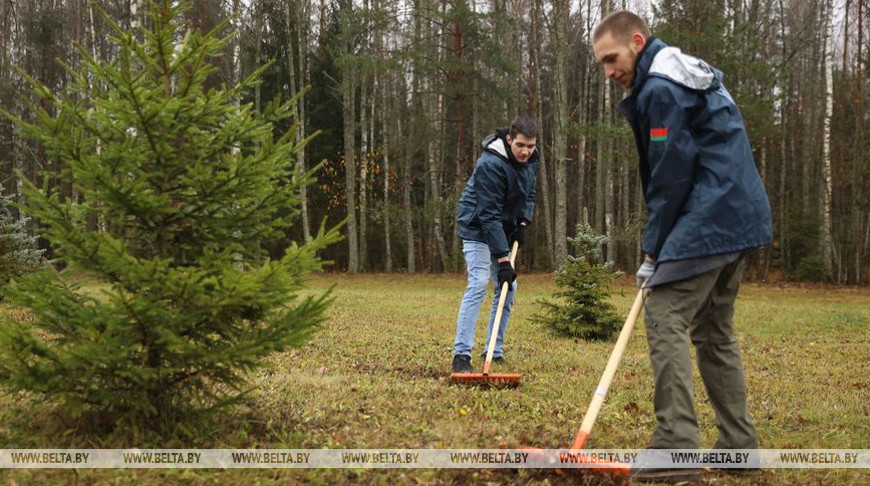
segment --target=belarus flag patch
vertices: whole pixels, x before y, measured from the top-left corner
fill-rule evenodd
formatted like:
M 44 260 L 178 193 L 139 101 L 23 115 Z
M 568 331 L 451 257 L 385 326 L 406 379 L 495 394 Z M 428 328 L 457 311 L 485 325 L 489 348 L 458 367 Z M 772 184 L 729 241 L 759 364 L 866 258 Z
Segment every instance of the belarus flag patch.
M 650 140 L 656 142 L 667 141 L 668 137 L 668 128 L 650 128 Z

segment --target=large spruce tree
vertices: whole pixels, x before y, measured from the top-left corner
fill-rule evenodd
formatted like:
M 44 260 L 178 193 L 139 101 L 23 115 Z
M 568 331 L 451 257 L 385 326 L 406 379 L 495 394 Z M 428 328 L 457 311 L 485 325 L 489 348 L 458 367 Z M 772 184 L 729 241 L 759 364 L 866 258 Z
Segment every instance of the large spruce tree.
M 54 93 L 31 77 L 40 104 L 29 107 L 37 115 L 34 124 L 15 119 L 22 132 L 42 144 L 50 157 L 66 166 L 58 183 L 41 187 L 25 180 L 26 211 L 42 224 L 59 263 L 68 264 L 62 273 L 52 269 L 19 279 L 8 287 L 8 301 L 30 309 L 33 320 L 0 322 L 0 378 L 11 389 L 45 393 L 61 400 L 62 410 L 75 414 L 91 410 L 107 413 L 114 420 L 131 419 L 138 423 L 168 423 L 190 411 L 213 410 L 242 396 L 250 387 L 245 377 L 269 354 L 306 341 L 323 319 L 330 295 L 298 296 L 305 277 L 323 264 L 316 252 L 339 238 L 336 230 L 322 227 L 316 238 L 303 245 L 291 244 L 281 258 L 270 259 L 261 247 L 281 239 L 297 214 L 299 185 L 311 181 L 294 175 L 295 154 L 304 144 L 292 127 L 282 135 L 274 135 L 275 126 L 294 115 L 293 101 L 269 103 L 260 113 L 238 100 L 258 82 L 263 67 L 236 86 L 214 88 L 206 82 L 230 39 L 207 34 L 184 28 L 184 3 L 162 0 L 153 3 L 147 28 L 128 32 L 113 24 L 117 54 L 111 62 L 92 58 L 81 48 L 81 69 L 68 69 L 73 82 L 63 93 Z M 71 276 L 85 272 L 100 284 L 83 287 Z M 59 188 L 72 186 L 80 201 L 62 197 Z

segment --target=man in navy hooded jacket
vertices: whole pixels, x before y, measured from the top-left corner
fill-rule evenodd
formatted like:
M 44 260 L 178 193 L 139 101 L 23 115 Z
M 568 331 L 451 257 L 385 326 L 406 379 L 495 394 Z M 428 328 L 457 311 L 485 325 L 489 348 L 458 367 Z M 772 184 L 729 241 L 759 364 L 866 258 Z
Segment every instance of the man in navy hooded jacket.
M 698 448 L 698 425 L 695 412 L 690 342 L 695 346 L 698 366 L 716 416 L 718 435 L 715 449 L 754 449 L 759 445 L 748 409 L 743 368 L 738 346 L 733 337 L 732 317 L 747 250 L 769 244 L 773 233 L 768 199 L 759 175 L 740 112 L 722 82 L 723 74 L 708 64 L 652 37 L 646 24 L 632 12 L 618 11 L 604 18 L 592 34 L 593 49 L 607 76 L 631 91 L 618 107 L 634 130 L 644 195 L 649 215 L 641 246 L 646 256 L 637 274 L 638 285 L 651 289 L 645 307 L 647 334 L 655 381 L 654 401 L 657 423 L 649 448 Z M 643 471 L 635 479 L 668 480 L 698 472 L 678 469 L 673 471 Z
M 493 363 L 504 363 L 503 350 L 504 338 L 515 293 L 517 274 L 510 262 L 511 244 L 516 241 L 523 246 L 527 226 L 532 220 L 535 201 L 535 189 L 539 156 L 536 146 L 538 128 L 536 122 L 527 116 L 516 117 L 508 129 L 502 129 L 484 139 L 480 157 L 460 199 L 457 210 L 457 222 L 467 269 L 467 285 L 459 310 L 454 348 L 453 372 L 460 373 L 474 372 L 471 362 L 475 325 L 490 279 L 495 284 L 495 293 L 490 315 L 486 343 L 489 342 L 503 282 L 510 284 L 503 311 L 493 355 Z

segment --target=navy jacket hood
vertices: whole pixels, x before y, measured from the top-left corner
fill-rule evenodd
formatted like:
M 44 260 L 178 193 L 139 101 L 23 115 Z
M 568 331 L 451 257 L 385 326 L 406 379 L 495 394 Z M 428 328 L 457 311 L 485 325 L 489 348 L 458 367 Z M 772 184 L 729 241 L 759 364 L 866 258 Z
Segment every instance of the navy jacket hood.
M 769 244 L 773 235 L 769 201 L 757 170 L 742 118 L 736 105 L 722 82 L 722 73 L 701 60 L 687 55 L 655 38 L 650 38 L 638 57 L 632 92 L 618 107 L 633 129 L 639 157 L 639 168 L 649 217 L 642 243 L 643 251 L 662 261 L 688 259 L 734 252 Z
M 516 161 L 505 139 L 508 129 L 500 129 L 485 138 L 482 144 L 483 152 L 478 159 L 473 174 L 469 179 L 457 206 L 457 222 L 460 238 L 487 243 L 493 256 L 499 258 L 509 254 L 508 235 L 515 230 L 520 220 L 532 221 L 535 202 L 535 192 L 539 155 L 538 149 L 533 153 L 528 162 L 522 163 Z

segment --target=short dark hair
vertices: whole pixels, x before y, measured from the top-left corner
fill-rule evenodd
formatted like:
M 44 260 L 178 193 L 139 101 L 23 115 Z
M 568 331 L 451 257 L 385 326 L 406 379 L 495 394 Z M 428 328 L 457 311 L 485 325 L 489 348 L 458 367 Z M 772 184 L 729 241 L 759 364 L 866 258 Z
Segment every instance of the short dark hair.
M 635 14 L 629 11 L 621 10 L 610 14 L 600 21 L 593 32 L 592 41 L 596 42 L 608 32 L 616 39 L 621 40 L 626 40 L 635 33 L 640 33 L 646 38 L 651 38 L 651 33 L 645 21 Z
M 535 120 L 530 117 L 523 115 L 519 115 L 511 123 L 509 130 L 509 135 L 513 140 L 519 132 L 529 138 L 537 138 L 538 132 L 538 126 Z

